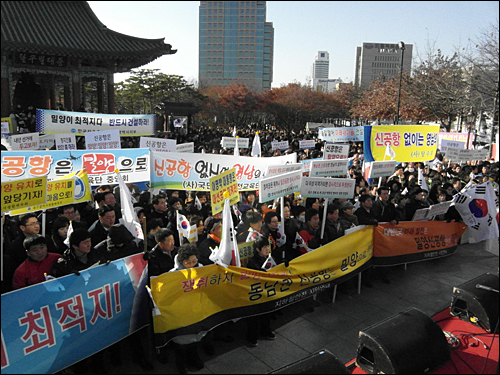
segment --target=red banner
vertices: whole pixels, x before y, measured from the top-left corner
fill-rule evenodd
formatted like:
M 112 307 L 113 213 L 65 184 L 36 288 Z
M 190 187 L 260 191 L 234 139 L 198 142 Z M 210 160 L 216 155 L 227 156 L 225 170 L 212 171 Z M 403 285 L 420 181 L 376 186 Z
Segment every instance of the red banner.
M 380 224 L 374 228 L 373 243 L 373 264 L 381 266 L 389 266 L 433 259 L 453 254 L 456 250 L 459 240 L 467 227 L 463 224 L 454 222 L 448 223 L 441 221 L 424 221 L 422 222 L 401 222 L 397 225 L 385 224 Z

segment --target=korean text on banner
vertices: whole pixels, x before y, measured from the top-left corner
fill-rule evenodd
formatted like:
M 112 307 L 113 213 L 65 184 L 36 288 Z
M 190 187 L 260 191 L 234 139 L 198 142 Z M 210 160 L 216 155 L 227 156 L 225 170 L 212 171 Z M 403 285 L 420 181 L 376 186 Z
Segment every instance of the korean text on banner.
M 280 175 L 265 178 L 261 179 L 260 183 L 259 196 L 261 201 L 268 201 L 290 194 L 292 194 L 300 190 L 301 185 L 302 171 L 301 170 L 297 171 L 291 172 Z
M 120 135 L 118 130 L 116 128 L 115 130 L 93 131 L 85 133 L 85 144 L 87 150 L 93 150 L 116 149 L 121 149 Z
M 98 114 L 82 112 L 74 112 L 37 109 L 36 114 L 36 131 L 47 134 L 54 133 L 70 133 L 83 136 L 86 132 L 95 131 L 111 130 L 115 129 L 120 131 L 120 136 L 134 136 L 153 135 L 155 132 L 155 115 L 146 115 L 126 114 L 122 115 L 116 114 Z
M 394 172 L 395 167 L 397 163 L 398 162 L 392 161 L 386 161 L 384 162 L 373 162 L 370 164 L 370 168 L 368 178 L 373 178 L 386 177 L 392 175 Z
M 324 148 L 324 152 L 323 157 L 324 160 L 329 160 L 348 159 L 349 152 L 350 146 L 347 144 L 337 144 L 327 143 Z
M 90 185 L 115 184 L 119 182 L 114 171 L 118 168 L 125 182 L 133 182 L 150 181 L 149 149 L 125 149 L 118 150 L 90 151 L 86 150 L 50 151 L 27 151 L 23 152 L 17 151 L 5 152 L 1 154 L 2 181 L 9 181 L 26 178 L 46 176 L 49 181 L 69 174 L 76 170 L 87 169 L 88 177 Z
M 212 207 L 212 214 L 214 215 L 222 211 L 224 206 L 225 199 L 223 195 L 226 190 L 229 194 L 229 200 L 231 205 L 236 204 L 239 200 L 238 184 L 236 177 L 236 172 L 235 168 L 231 168 L 231 169 L 211 178 L 210 179 L 210 192 Z
M 433 159 L 436 152 L 438 140 L 439 126 L 429 125 L 393 125 L 391 126 L 365 126 L 364 137 L 364 156 L 366 161 L 382 161 L 393 160 L 399 162 L 413 162 L 428 161 Z
M 79 277 L 73 274 L 34 285 L 1 295 L 2 359 L 2 374 L 44 374 L 55 373 L 114 344 L 149 323 L 150 312 L 147 293 L 145 286 L 148 278 L 142 254 L 136 254 L 110 263 L 81 271 Z
M 269 177 L 279 175 L 290 172 L 295 171 L 302 171 L 303 167 L 303 163 L 296 163 L 292 164 L 280 165 L 275 165 L 269 166 L 267 167 L 263 176 L 264 177 Z
M 318 134 L 318 138 L 324 141 L 335 143 L 340 143 L 352 141 L 364 141 L 364 131 L 365 131 L 363 126 L 359 126 L 357 127 L 329 128 L 319 128 Z
M 55 134 L 53 135 L 55 140 L 56 150 L 75 150 L 77 149 L 76 142 L 76 138 L 74 134 Z
M 162 345 L 174 337 L 206 331 L 226 321 L 233 319 L 272 311 L 305 299 L 322 290 L 327 289 L 367 267 L 372 256 L 372 239 L 373 227 L 370 226 L 357 232 L 342 237 L 331 243 L 290 261 L 288 267 L 282 264 L 263 272 L 230 266 L 226 268 L 216 265 L 167 273 L 151 279 L 151 288 L 153 296 L 161 312 L 160 316 L 152 317 L 158 345 Z
M 348 165 L 349 161 L 348 159 L 340 160 L 335 160 L 325 160 L 311 161 L 311 168 L 309 174 L 312 177 L 322 177 L 339 176 L 343 176 L 347 175 L 348 171 Z
M 13 133 L 12 128 L 12 119 L 9 117 L 5 117 L 7 118 L 1 118 L 1 134 L 11 134 Z
M 18 209 L 45 203 L 47 198 L 47 177 L 37 177 L 35 178 L 25 179 L 1 183 L 1 213 L 6 212 L 14 209 Z
M 39 150 L 39 133 L 25 133 L 27 134 L 12 135 L 10 139 L 11 150 Z
M 149 137 L 140 137 L 140 148 L 148 148 L 153 151 L 164 152 L 176 152 L 176 139 L 164 139 Z
M 151 156 L 152 160 L 151 187 L 159 189 L 173 189 L 210 191 L 210 185 L 209 179 L 232 168 L 236 168 L 236 175 L 239 191 L 257 190 L 259 181 L 267 167 L 272 165 L 292 163 L 296 163 L 296 153 L 283 156 L 268 158 L 253 158 L 242 156 L 237 156 L 213 154 L 163 153 L 151 151 Z
M 301 196 L 309 198 L 327 198 L 331 199 L 336 198 L 343 198 L 350 199 L 354 197 L 355 181 L 354 179 L 340 178 L 332 178 L 310 177 L 303 177 L 301 185 Z

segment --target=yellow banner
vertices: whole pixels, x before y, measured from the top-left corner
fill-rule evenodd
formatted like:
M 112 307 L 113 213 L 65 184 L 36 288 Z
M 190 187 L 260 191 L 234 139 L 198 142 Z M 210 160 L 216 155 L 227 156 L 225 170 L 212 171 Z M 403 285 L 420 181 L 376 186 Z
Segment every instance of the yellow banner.
M 223 195 L 226 190 L 229 194 L 230 205 L 236 204 L 239 200 L 238 185 L 236 175 L 236 168 L 232 168 L 216 176 L 210 178 L 210 192 L 212 203 L 212 215 L 215 215 L 223 210 L 224 204 L 225 199 Z
M 33 178 L 2 183 L 1 184 L 1 213 L 16 209 L 37 205 L 46 202 L 47 196 L 47 177 L 37 177 Z
M 218 265 L 211 265 L 203 267 L 167 273 L 151 279 L 152 296 L 161 313 L 154 318 L 154 333 L 162 333 L 187 327 L 201 322 L 214 315 L 226 310 L 236 309 L 240 317 L 251 315 L 256 312 L 255 308 L 265 304 L 270 311 L 304 299 L 322 290 L 322 284 L 328 284 L 361 268 L 372 258 L 372 243 L 373 227 L 369 226 L 356 232 L 352 233 L 291 261 L 287 267 L 283 263 L 266 272 L 262 272 L 239 267 L 229 266 L 227 269 Z
M 250 258 L 252 258 L 254 254 L 254 245 L 255 241 L 251 241 L 251 242 L 242 243 L 237 245 L 239 250 L 241 265 L 242 267 L 246 267 L 247 264 Z
M 399 162 L 412 162 L 429 161 L 434 159 L 438 143 L 439 125 L 393 125 L 391 126 L 365 126 L 365 143 L 364 152 L 366 161 L 388 161 L 393 160 Z
M 47 194 L 47 198 L 45 203 L 32 206 L 20 209 L 12 210 L 10 214 L 13 216 L 66 205 L 71 204 L 85 202 L 91 200 L 91 191 L 86 170 L 85 169 L 64 176 L 55 180 L 48 182 L 46 188 Z

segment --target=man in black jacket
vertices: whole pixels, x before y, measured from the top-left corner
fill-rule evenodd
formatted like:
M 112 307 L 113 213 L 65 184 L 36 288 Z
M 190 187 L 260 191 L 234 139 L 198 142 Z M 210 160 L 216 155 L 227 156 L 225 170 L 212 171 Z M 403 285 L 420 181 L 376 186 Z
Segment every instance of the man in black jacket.
M 374 216 L 378 222 L 386 222 L 390 223 L 394 225 L 398 224 L 398 214 L 395 205 L 389 201 L 389 187 L 385 186 L 380 186 L 377 191 L 378 197 L 373 203 L 370 211 Z
M 173 232 L 170 229 L 162 228 L 155 235 L 155 237 L 157 244 L 149 254 L 148 267 L 149 277 L 157 276 L 170 271 L 175 266 L 174 259 L 177 252 L 177 248 L 175 248 L 175 241 Z
M 114 208 L 108 205 L 104 204 L 99 207 L 98 214 L 99 218 L 97 222 L 92 225 L 89 229 L 89 233 L 92 241 L 93 246 L 95 246 L 107 238 L 109 228 L 114 225 L 115 221 L 115 213 Z
M 354 213 L 358 218 L 359 225 L 378 225 L 378 222 L 371 210 L 373 202 L 369 194 L 364 194 L 360 196 L 359 201 L 361 205 Z

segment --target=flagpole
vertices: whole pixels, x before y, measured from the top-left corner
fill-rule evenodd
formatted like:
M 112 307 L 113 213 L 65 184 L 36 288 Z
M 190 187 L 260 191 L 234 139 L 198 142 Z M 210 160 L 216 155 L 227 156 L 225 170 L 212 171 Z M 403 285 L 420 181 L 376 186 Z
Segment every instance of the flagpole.
M 286 233 L 285 232 L 285 227 L 284 208 L 284 196 L 282 196 L 281 199 L 280 206 L 281 224 L 282 234 Z M 282 260 L 284 260 L 286 255 L 285 252 L 285 246 L 283 246 L 282 255 Z
M 46 209 L 42 210 L 42 236 L 45 237 L 46 227 L 46 210 L 44 210 Z
M 321 239 L 323 239 L 324 235 L 325 226 L 327 217 L 327 212 L 328 202 L 329 198 L 326 198 L 324 204 L 324 208 L 322 224 L 321 233 Z

